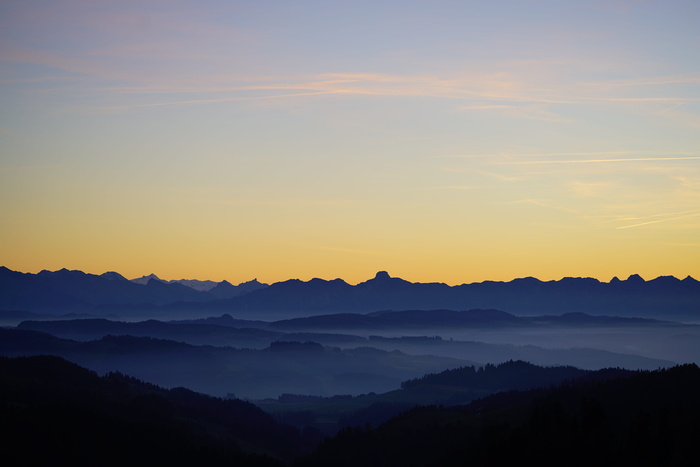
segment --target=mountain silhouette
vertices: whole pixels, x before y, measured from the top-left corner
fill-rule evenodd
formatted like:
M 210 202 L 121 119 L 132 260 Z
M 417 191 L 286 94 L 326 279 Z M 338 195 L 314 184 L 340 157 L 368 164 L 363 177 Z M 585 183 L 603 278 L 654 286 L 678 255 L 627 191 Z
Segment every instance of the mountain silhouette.
M 43 271 L 36 275 L 19 273 L 2 267 L 0 271 L 0 310 L 23 310 L 37 312 L 73 312 L 114 313 L 143 310 L 162 316 L 174 313 L 212 314 L 225 313 L 255 314 L 262 319 L 267 312 L 296 317 L 334 313 L 366 313 L 381 310 L 449 310 L 496 309 L 520 316 L 532 316 L 578 312 L 595 315 L 632 316 L 668 320 L 697 321 L 700 313 L 700 282 L 689 276 L 682 280 L 669 276 L 663 276 L 647 281 L 635 274 L 624 280 L 614 279 L 607 283 L 591 278 L 564 278 L 558 281 L 543 281 L 530 277 L 504 282 L 489 281 L 451 286 L 441 283 L 414 283 L 391 276 L 385 271 L 378 272 L 373 278 L 353 286 L 341 279 L 327 280 L 316 278 L 306 281 L 295 279 L 275 283 L 268 286 L 255 280 L 235 286 L 223 281 L 209 291 L 198 291 L 178 282 L 167 283 L 152 275 L 140 278 L 141 283 L 120 280 L 112 273 L 100 276 L 64 269 L 55 272 Z
M 139 278 L 132 279 L 131 282 L 138 284 L 145 285 L 151 280 L 155 280 L 163 283 L 168 282 L 161 279 L 156 275 L 152 273 L 151 274 L 143 276 Z
M 392 277 L 387 272 L 379 272 L 374 278 L 353 286 L 340 279 L 331 280 L 315 279 L 304 281 L 296 279 L 275 283 L 266 288 L 226 300 L 198 304 L 182 303 L 167 305 L 166 310 L 194 310 L 212 312 L 256 312 L 262 317 L 267 312 L 282 312 L 294 317 L 334 313 L 363 313 L 385 310 L 447 309 L 456 310 L 479 309 L 496 309 L 522 316 L 531 316 L 577 312 L 595 315 L 630 316 L 669 320 L 697 320 L 700 316 L 700 282 L 690 277 L 682 280 L 672 277 L 662 277 L 647 281 L 634 274 L 627 279 L 605 283 L 592 278 L 564 278 L 558 281 L 542 281 L 531 277 L 505 282 L 490 281 L 452 286 L 441 283 L 415 283 Z
M 152 274 L 130 282 L 117 272 L 108 272 L 100 275 L 88 274 L 81 271 L 64 269 L 53 271 L 44 270 L 36 274 L 15 272 L 5 267 L 0 267 L 0 310 L 21 310 L 34 312 L 57 313 L 69 312 L 76 313 L 110 314 L 115 311 L 136 310 L 153 310 L 157 307 L 178 302 L 206 302 L 231 297 L 268 286 L 256 281 L 245 283 L 240 288 L 227 283 L 218 283 L 212 289 L 213 293 L 195 290 L 178 281 L 166 282 Z

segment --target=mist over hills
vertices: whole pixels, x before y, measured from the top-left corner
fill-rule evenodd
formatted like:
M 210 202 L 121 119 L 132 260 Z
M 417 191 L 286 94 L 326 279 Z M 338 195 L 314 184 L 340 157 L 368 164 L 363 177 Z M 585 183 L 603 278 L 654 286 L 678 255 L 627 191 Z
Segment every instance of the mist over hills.
M 0 355 L 11 357 L 38 355 L 53 355 L 62 357 L 98 372 L 121 371 L 169 388 L 184 386 L 200 392 L 221 397 L 232 392 L 239 397 L 258 399 L 278 396 L 284 393 L 315 394 L 327 396 L 338 394 L 358 394 L 376 391 L 387 391 L 397 388 L 403 380 L 428 373 L 475 363 L 471 360 L 429 355 L 411 355 L 395 350 L 390 351 L 364 346 L 342 349 L 311 342 L 285 341 L 271 341 L 263 347 L 256 349 L 192 344 L 145 336 L 107 335 L 95 340 L 80 341 L 62 338 L 43 332 L 25 329 L 0 329 Z
M 660 319 L 695 321 L 700 320 L 700 282 L 689 276 L 681 280 L 668 275 L 646 281 L 636 274 L 624 280 L 615 278 L 608 283 L 589 278 L 565 278 L 558 281 L 543 281 L 530 277 L 504 282 L 483 282 L 451 286 L 441 283 L 414 283 L 379 272 L 371 279 L 353 286 L 340 279 L 331 280 L 315 279 L 308 281 L 293 279 L 268 285 L 252 281 L 235 286 L 224 281 L 207 290 L 202 290 L 206 281 L 189 282 L 185 280 L 165 282 L 153 275 L 131 281 L 114 272 L 97 275 L 63 269 L 55 272 L 43 271 L 37 274 L 21 273 L 0 266 L 0 310 L 20 310 L 38 313 L 82 312 L 100 316 L 111 314 L 122 316 L 210 315 L 220 313 L 231 313 L 238 317 L 299 317 L 340 312 L 367 313 L 382 310 L 411 310 L 444 309 L 453 310 L 496 309 L 517 315 L 528 316 L 579 312 L 595 315 L 630 316 Z

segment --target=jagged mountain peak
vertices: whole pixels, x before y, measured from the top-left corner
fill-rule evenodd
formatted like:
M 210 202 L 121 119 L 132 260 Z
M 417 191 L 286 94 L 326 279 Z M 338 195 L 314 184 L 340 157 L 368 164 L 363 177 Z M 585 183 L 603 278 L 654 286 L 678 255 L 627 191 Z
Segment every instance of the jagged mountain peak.
M 152 274 L 142 276 L 142 277 L 134 279 L 131 280 L 131 282 L 144 285 L 146 284 L 152 279 L 156 280 L 160 282 L 166 282 L 153 273 L 150 273 Z

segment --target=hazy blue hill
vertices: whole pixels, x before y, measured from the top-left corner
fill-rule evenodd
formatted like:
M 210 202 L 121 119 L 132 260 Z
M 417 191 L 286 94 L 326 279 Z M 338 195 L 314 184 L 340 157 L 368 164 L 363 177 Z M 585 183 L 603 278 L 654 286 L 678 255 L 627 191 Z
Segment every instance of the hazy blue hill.
M 239 400 L 223 400 L 211 398 L 182 388 L 167 390 L 118 373 L 112 373 L 102 377 L 57 357 L 41 356 L 11 359 L 0 358 L 0 401 L 2 405 L 0 423 L 3 434 L 3 459 L 9 465 L 130 465 L 282 465 L 271 457 L 288 460 L 312 448 L 318 440 L 309 432 L 306 439 L 295 429 L 277 424 L 272 418 L 253 405 Z M 257 453 L 266 453 L 265 458 Z
M 112 321 L 105 319 L 78 319 L 80 320 L 42 321 L 25 321 L 19 324 L 17 328 L 45 332 L 61 337 L 80 340 L 91 340 L 98 339 L 110 334 L 119 335 L 143 336 L 180 341 L 200 345 L 209 345 L 251 347 L 258 347 L 267 346 L 271 340 L 279 337 L 281 333 L 273 331 L 250 328 L 240 328 L 211 324 L 170 323 L 154 320 L 135 322 Z
M 0 329 L 0 355 L 19 356 L 44 354 L 60 356 L 99 372 L 119 370 L 167 387 L 185 386 L 201 392 L 218 395 L 234 393 L 242 397 L 256 398 L 275 397 L 283 393 L 295 393 L 325 395 L 366 393 L 373 391 L 387 391 L 398 387 L 401 381 L 423 374 L 473 363 L 468 360 L 428 355 L 416 356 L 400 352 L 375 349 L 343 349 L 312 344 L 305 346 L 300 344 L 274 345 L 258 350 L 208 346 L 197 346 L 175 341 L 145 337 L 107 335 L 99 339 L 85 342 L 59 338 L 46 333 L 21 329 Z
M 270 329 L 323 329 L 350 330 L 355 329 L 377 331 L 385 330 L 416 329 L 428 330 L 449 327 L 511 326 L 525 324 L 524 320 L 507 313 L 496 310 L 468 310 L 464 311 L 444 310 L 407 310 L 405 311 L 383 311 L 366 314 L 346 313 L 313 316 L 309 317 L 275 321 L 270 324 Z
M 294 318 L 286 320 L 280 320 L 270 323 L 270 329 L 345 329 L 349 330 L 354 329 L 381 329 L 385 326 L 374 317 L 363 314 L 355 313 L 338 313 L 340 314 L 321 315 L 302 318 Z
M 213 316 L 202 318 L 179 320 L 173 320 L 169 322 L 180 324 L 212 324 L 224 326 L 243 328 L 266 328 L 270 323 L 266 321 L 256 320 L 249 320 L 233 318 L 230 314 L 225 313 L 219 316 Z
M 274 321 L 269 324 L 269 329 L 286 330 L 321 330 L 325 329 L 342 330 L 365 330 L 377 332 L 388 330 L 406 330 L 415 329 L 427 331 L 445 329 L 503 328 L 508 329 L 515 327 L 542 327 L 551 325 L 575 327 L 640 326 L 650 326 L 668 324 L 673 322 L 641 318 L 606 316 L 594 316 L 580 312 L 567 313 L 559 315 L 547 315 L 531 317 L 520 317 L 498 310 L 481 310 L 477 309 L 460 311 L 444 310 L 379 311 L 366 314 L 352 313 L 342 313 Z
M 547 315 L 523 318 L 526 322 L 534 324 L 541 324 L 578 327 L 599 327 L 622 326 L 648 326 L 673 325 L 678 323 L 670 321 L 664 321 L 655 319 L 645 318 L 610 316 L 595 316 L 580 312 L 573 312 L 559 315 Z
M 58 315 L 54 314 L 37 313 L 28 311 L 14 310 L 0 310 L 0 326 L 15 326 L 23 321 L 34 320 L 63 320 L 86 319 L 96 318 L 94 317 L 96 316 L 88 313 L 66 313 Z
M 493 309 L 487 310 L 473 309 L 464 311 L 444 310 L 414 310 L 373 313 L 377 320 L 387 326 L 398 327 L 415 327 L 420 328 L 466 326 L 506 326 L 519 325 L 525 323 L 522 319 L 508 313 Z

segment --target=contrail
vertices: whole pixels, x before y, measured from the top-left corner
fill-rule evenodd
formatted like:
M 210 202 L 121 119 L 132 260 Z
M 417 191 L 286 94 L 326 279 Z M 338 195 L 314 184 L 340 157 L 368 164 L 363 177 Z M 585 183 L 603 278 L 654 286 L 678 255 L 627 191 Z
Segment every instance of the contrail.
M 694 217 L 700 216 L 700 212 L 692 214 L 681 216 L 645 222 L 631 225 L 617 227 L 616 229 L 624 229 L 636 227 L 663 222 L 667 221 L 671 221 L 685 218 Z
M 557 160 L 535 161 L 518 161 L 496 162 L 492 164 L 501 165 L 525 165 L 548 164 L 565 164 L 588 163 L 624 162 L 653 161 L 663 161 L 686 160 L 696 160 L 700 159 L 700 156 L 690 156 L 688 157 L 658 157 L 636 158 L 601 159 L 590 159 L 568 160 Z

